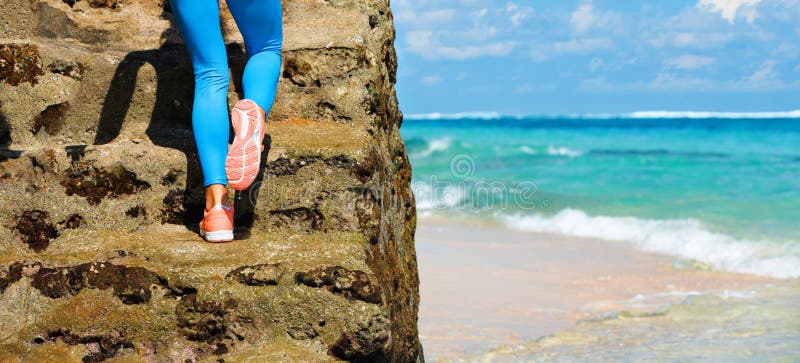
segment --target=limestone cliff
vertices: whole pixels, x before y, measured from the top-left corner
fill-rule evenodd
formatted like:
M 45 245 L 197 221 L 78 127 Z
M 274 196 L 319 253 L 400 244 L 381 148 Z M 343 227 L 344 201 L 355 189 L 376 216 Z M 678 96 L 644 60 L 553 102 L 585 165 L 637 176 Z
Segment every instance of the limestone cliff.
M 0 333 L 0 361 L 243 361 L 422 361 L 417 331 L 418 279 L 414 246 L 415 212 L 410 186 L 410 167 L 398 129 L 402 120 L 394 90 L 396 63 L 392 17 L 387 0 L 284 0 L 284 63 L 276 104 L 269 117 L 263 173 L 252 189 L 236 194 L 237 234 L 242 240 L 228 244 L 205 244 L 195 234 L 202 209 L 202 183 L 190 126 L 192 83 L 191 66 L 164 0 L 5 0 L 0 8 Z M 232 76 L 229 98 L 231 104 L 241 97 L 240 79 L 245 59 L 241 39 L 223 1 L 221 23 L 225 33 Z

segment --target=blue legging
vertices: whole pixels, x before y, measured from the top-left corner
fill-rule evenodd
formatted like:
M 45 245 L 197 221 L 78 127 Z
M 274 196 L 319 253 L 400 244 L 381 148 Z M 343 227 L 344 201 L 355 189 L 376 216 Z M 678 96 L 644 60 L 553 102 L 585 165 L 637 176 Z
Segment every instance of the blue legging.
M 170 0 L 171 8 L 193 64 L 195 86 L 192 116 L 192 125 L 204 178 L 204 186 L 215 184 L 227 184 L 225 170 L 229 133 L 229 113 L 227 101 L 228 86 L 230 79 L 225 45 L 219 23 L 219 4 L 217 0 Z M 282 32 L 282 13 L 280 0 L 227 0 L 228 6 L 244 39 L 248 60 L 244 70 L 243 79 L 244 97 L 254 101 L 268 113 L 272 106 L 276 92 L 281 62 Z

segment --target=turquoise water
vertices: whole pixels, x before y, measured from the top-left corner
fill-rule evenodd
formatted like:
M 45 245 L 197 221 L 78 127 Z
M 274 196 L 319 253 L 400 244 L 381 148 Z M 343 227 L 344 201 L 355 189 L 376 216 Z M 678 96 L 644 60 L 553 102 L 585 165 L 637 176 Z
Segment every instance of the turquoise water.
M 709 263 L 720 269 L 780 277 L 800 277 L 800 139 L 800 118 L 751 118 L 557 117 L 505 117 L 493 115 L 482 118 L 463 116 L 456 117 L 407 118 L 401 129 L 412 163 L 414 188 L 420 217 L 475 218 L 487 219 L 515 229 L 555 233 L 628 242 L 646 250 L 664 252 Z

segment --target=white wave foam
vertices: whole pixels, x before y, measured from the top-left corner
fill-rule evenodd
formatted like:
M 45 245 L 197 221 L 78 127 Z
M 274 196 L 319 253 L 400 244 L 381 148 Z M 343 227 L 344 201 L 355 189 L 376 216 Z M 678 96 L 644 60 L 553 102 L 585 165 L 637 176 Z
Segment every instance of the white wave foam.
M 719 118 L 724 119 L 764 119 L 787 118 L 800 118 L 800 110 L 783 112 L 708 112 L 686 111 L 639 111 L 620 115 L 620 117 L 638 119 L 678 119 L 682 118 L 695 119 Z
M 506 116 L 496 112 L 474 112 L 452 113 L 441 113 L 436 112 L 432 113 L 403 115 L 405 120 L 449 120 L 472 119 L 478 119 L 485 120 L 498 119 Z
M 526 146 L 521 146 L 520 148 L 519 146 L 519 151 L 526 154 L 533 155 L 537 154 L 536 150 L 533 149 L 533 148 Z
M 427 141 L 427 145 L 428 145 L 426 149 L 416 153 L 413 153 L 411 156 L 415 158 L 424 158 L 429 156 L 435 152 L 440 151 L 444 151 L 449 148 L 451 143 L 451 139 L 447 137 Z
M 663 292 L 651 294 L 638 294 L 633 297 L 629 299 L 629 302 L 635 303 L 639 303 L 644 302 L 648 300 L 658 299 L 668 297 L 679 297 L 683 298 L 687 297 L 692 296 L 702 295 L 703 293 L 699 291 L 666 291 L 668 292 Z
M 437 209 L 445 209 L 457 207 L 464 201 L 466 194 L 466 190 L 462 187 L 458 185 L 446 184 L 441 187 L 434 187 L 424 182 L 417 181 L 410 183 L 415 197 L 416 207 L 418 211 L 429 211 Z
M 800 110 L 793 110 L 789 111 L 759 112 L 721 112 L 699 111 L 639 111 L 627 113 L 594 113 L 572 114 L 537 114 L 521 115 L 503 114 L 496 112 L 435 113 L 413 114 L 403 116 L 407 120 L 447 120 L 478 119 L 482 120 L 511 119 L 539 118 L 544 119 L 612 119 L 616 118 L 629 119 L 706 119 L 710 118 L 721 119 L 800 119 Z
M 572 158 L 577 157 L 583 155 L 583 152 L 570 149 L 566 147 L 560 147 L 548 146 L 547 153 L 548 155 L 559 156 L 566 156 Z
M 566 235 L 629 242 L 644 250 L 671 254 L 708 263 L 715 267 L 723 270 L 782 278 L 800 277 L 800 249 L 768 241 L 756 241 L 740 239 L 707 230 L 699 221 L 692 219 L 681 219 L 659 220 L 628 217 L 590 216 L 580 210 L 567 208 L 551 217 L 536 215 L 519 215 L 502 217 L 508 227 L 520 230 L 562 234 Z

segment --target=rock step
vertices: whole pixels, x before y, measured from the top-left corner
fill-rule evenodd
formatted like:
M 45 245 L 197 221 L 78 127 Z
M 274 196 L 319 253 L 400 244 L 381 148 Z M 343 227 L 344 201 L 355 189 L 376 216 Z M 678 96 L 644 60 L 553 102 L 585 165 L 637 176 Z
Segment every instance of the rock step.
M 238 361 L 246 357 L 290 357 L 294 361 L 325 361 L 369 356 L 385 344 L 390 334 L 390 327 L 381 287 L 364 260 L 364 240 L 360 233 L 253 234 L 248 239 L 228 244 L 200 244 L 195 235 L 178 226 L 154 226 L 135 233 L 75 229 L 66 231 L 45 250 L 39 253 L 4 254 L 0 258 L 1 330 L 19 332 L 2 342 L 0 360 L 4 354 L 34 361 L 70 357 L 91 359 L 154 354 L 161 349 L 172 349 L 174 361 L 195 360 L 197 356 L 210 355 L 229 361 Z M 14 302 L 23 295 L 37 300 L 37 309 L 31 310 Z
M 0 164 L 0 214 L 7 216 L 3 222 L 8 229 L 0 228 L 0 235 L 5 234 L 6 240 L 27 239 L 18 226 L 26 219 L 24 213 L 39 213 L 43 225 L 55 225 L 70 218 L 80 218 L 81 224 L 91 229 L 132 231 L 154 224 L 168 223 L 185 224 L 193 229 L 200 218 L 204 203 L 200 167 L 193 150 L 186 154 L 178 149 L 153 145 L 144 135 L 124 135 L 109 144 L 6 151 Z M 289 121 L 269 123 L 262 177 L 249 190 L 236 193 L 237 226 L 268 231 L 358 231 L 360 224 L 359 214 L 369 211 L 379 195 L 373 181 L 374 175 L 364 132 L 351 124 L 294 119 Z M 39 236 L 32 243 L 45 243 L 46 238 Z

